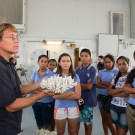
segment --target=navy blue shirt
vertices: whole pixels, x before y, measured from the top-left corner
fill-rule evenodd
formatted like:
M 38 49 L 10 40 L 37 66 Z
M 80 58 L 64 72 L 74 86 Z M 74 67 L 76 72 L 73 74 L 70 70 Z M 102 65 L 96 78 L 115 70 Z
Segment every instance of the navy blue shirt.
M 100 63 L 100 61 L 97 65 L 98 72 L 100 70 L 102 70 L 104 69 L 104 63 Z
M 14 68 L 12 63 L 8 62 L 2 57 L 0 55 L 0 135 L 16 135 L 20 133 L 21 126 L 19 125 L 21 124 L 22 110 L 11 113 L 6 110 L 5 107 L 11 104 L 18 98 L 22 97 L 20 87 L 20 80 Z
M 97 105 L 96 90 L 96 83 L 97 85 L 96 80 L 96 69 L 91 65 L 90 65 L 86 67 L 85 68 L 81 67 L 76 70 L 76 72 L 78 75 L 80 79 L 80 83 L 83 84 L 87 84 L 87 82 L 90 78 L 90 84 L 93 84 L 93 86 L 91 90 L 82 90 L 81 93 L 81 97 L 84 101 L 85 105 L 89 106 L 90 107 L 95 107 Z

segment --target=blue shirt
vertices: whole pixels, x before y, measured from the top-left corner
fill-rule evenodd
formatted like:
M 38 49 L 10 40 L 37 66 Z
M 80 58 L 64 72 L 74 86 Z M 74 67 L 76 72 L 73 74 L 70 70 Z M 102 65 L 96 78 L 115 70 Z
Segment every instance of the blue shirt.
M 80 83 L 83 84 L 87 84 L 87 82 L 90 78 L 90 84 L 93 84 L 93 86 L 91 90 L 82 90 L 81 92 L 81 96 L 84 101 L 85 105 L 89 106 L 90 107 L 95 107 L 97 105 L 96 90 L 96 83 L 97 85 L 96 80 L 96 69 L 91 65 L 88 66 L 84 68 L 85 67 L 80 67 L 80 68 L 76 70 L 76 72 L 78 75 L 80 79 Z
M 104 70 L 100 70 L 98 74 L 99 75 L 97 76 L 101 78 L 101 81 L 107 82 L 111 82 L 115 75 L 116 76 L 118 72 L 118 70 L 116 69 L 108 70 L 106 69 L 102 69 Z M 97 94 L 105 95 L 109 95 L 107 93 L 108 89 L 106 88 L 99 88 L 99 93 Z
M 135 107 L 135 98 L 129 96 L 128 103 L 134 105 Z M 132 83 L 132 85 L 135 89 L 135 77 Z
M 68 100 L 60 99 L 56 99 L 55 102 L 55 108 L 62 108 L 73 107 L 77 107 L 78 105 L 78 103 L 76 99 L 74 100 Z M 80 82 L 80 80 L 77 74 L 75 74 L 74 78 L 74 82 Z M 75 91 L 75 87 L 71 88 L 70 88 L 65 91 L 65 92 L 69 92 L 73 91 L 74 92 Z M 56 73 L 55 75 L 57 75 Z
M 31 81 L 32 80 L 36 83 L 41 81 L 45 78 L 50 78 L 54 73 L 48 69 L 47 69 L 45 73 L 40 77 L 39 78 L 38 72 L 39 70 L 34 72 L 31 77 Z M 52 96 L 48 96 L 46 97 L 41 99 L 36 102 L 39 102 L 46 103 L 53 102 L 53 100 Z

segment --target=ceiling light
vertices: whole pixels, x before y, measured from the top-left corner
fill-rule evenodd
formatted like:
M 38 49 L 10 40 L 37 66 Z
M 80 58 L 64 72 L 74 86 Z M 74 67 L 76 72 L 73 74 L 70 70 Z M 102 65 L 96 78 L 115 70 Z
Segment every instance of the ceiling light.
M 47 45 L 62 45 L 64 41 L 65 40 L 43 40 L 43 42 Z

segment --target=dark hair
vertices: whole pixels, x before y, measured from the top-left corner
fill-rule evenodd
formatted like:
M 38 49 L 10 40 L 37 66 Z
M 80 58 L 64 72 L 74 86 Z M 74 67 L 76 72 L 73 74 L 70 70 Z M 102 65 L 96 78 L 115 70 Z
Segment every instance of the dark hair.
M 127 77 L 126 84 L 130 84 L 132 87 L 132 83 L 135 77 L 135 68 L 131 70 Z
M 110 54 L 107 54 L 104 58 L 104 62 L 106 58 L 109 58 L 113 63 L 112 69 L 114 67 L 115 61 L 114 57 Z
M 50 59 L 48 62 L 48 64 L 52 61 L 56 62 L 56 67 L 57 65 L 57 61 L 54 59 Z
M 89 54 L 91 58 L 91 53 L 89 49 L 84 48 L 84 49 L 81 50 L 80 54 L 80 56 L 82 52 L 85 52 Z
M 122 75 L 120 71 L 119 71 L 115 79 L 114 84 L 116 84 L 118 80 Z M 129 60 L 124 56 L 120 56 L 117 60 L 116 62 L 119 63 L 117 62 L 121 59 L 124 59 L 129 65 Z
M 127 63 L 128 65 L 129 63 L 129 59 L 128 58 L 124 56 L 120 56 L 117 60 L 116 62 L 117 64 L 120 59 L 124 59 Z
M 48 61 L 48 59 L 47 55 L 41 55 L 38 57 L 38 61 L 43 57 L 47 58 Z
M 133 54 L 134 60 L 135 58 L 135 50 Z
M 127 56 L 127 60 L 129 61 L 130 64 L 130 60 Z
M 62 57 L 66 56 L 70 57 L 71 65 L 69 69 L 69 75 L 70 73 L 73 79 L 75 75 L 75 73 L 73 69 L 72 60 L 69 54 L 65 53 L 64 53 L 60 55 L 58 59 L 58 62 L 60 62 L 62 58 Z M 60 65 L 58 64 L 56 73 L 58 73 L 61 77 L 62 75 L 62 69 Z
M 97 57 L 103 59 L 104 58 L 101 54 L 100 56 Z
M 80 57 L 79 56 L 78 61 L 81 61 Z

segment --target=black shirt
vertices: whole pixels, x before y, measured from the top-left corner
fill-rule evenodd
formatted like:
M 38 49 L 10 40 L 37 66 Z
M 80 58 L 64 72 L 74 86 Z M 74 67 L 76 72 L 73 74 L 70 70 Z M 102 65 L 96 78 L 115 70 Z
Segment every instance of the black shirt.
M 98 72 L 100 70 L 102 70 L 104 69 L 104 63 L 100 63 L 100 61 L 97 65 Z
M 22 110 L 11 113 L 4 108 L 12 103 L 18 98 L 22 97 L 20 87 L 20 80 L 12 64 L 13 63 L 7 62 L 1 55 L 0 58 L 0 135 L 16 135 L 20 133 L 21 125 Z

